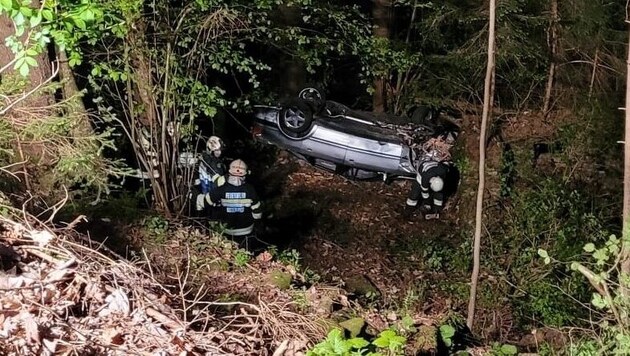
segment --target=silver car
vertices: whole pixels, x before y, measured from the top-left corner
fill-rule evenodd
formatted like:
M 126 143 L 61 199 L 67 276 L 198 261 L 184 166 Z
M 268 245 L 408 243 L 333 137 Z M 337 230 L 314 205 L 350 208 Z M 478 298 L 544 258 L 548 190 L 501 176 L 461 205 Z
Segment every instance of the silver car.
M 321 94 L 314 88 L 308 88 L 301 91 L 299 97 L 281 106 L 255 106 L 253 134 L 259 140 L 287 150 L 316 166 L 352 179 L 367 179 L 380 178 L 386 181 L 399 178 L 415 178 L 419 154 L 415 148 L 437 134 L 435 128 L 432 124 L 434 112 L 422 106 L 409 118 L 386 115 L 376 115 L 372 113 L 353 110 L 342 104 L 322 98 Z

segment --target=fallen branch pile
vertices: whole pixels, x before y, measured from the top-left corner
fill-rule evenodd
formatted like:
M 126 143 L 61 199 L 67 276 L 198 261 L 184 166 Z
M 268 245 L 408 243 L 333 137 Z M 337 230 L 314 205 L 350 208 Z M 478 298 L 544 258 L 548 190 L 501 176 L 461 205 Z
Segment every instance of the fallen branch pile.
M 144 271 L 125 260 L 116 260 L 64 237 L 57 235 L 50 229 L 30 229 L 20 223 L 1 218 L 0 253 L 3 268 L 0 272 L 0 353 L 7 355 L 65 355 L 98 354 L 128 355 L 205 354 L 226 354 L 206 335 L 187 331 L 187 326 L 181 323 L 175 310 L 166 304 L 173 298 L 171 293 L 154 280 Z
M 0 318 L 0 355 L 82 355 L 87 354 L 130 355 L 303 355 L 303 351 L 323 336 L 325 329 L 308 317 L 292 312 L 286 301 L 260 300 L 256 303 L 206 301 L 200 298 L 186 299 L 192 294 L 184 286 L 166 287 L 155 279 L 151 270 L 117 257 L 101 245 L 97 250 L 86 245 L 89 239 L 69 229 L 54 230 L 37 221 L 34 226 L 0 217 Z M 228 304 L 233 312 L 220 316 L 212 312 Z

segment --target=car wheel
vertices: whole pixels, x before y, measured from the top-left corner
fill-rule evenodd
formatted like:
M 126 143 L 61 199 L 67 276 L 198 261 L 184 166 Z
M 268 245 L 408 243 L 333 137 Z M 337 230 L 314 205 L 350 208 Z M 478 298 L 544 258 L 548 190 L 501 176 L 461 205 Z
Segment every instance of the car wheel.
M 435 113 L 432 109 L 426 106 L 420 106 L 415 109 L 411 117 L 411 122 L 415 124 L 430 125 L 434 124 L 434 117 Z
M 324 108 L 325 104 L 325 98 L 323 94 L 317 89 L 313 87 L 307 87 L 299 91 L 298 98 L 303 100 L 311 104 L 314 112 L 318 112 Z
M 290 134 L 292 137 L 304 135 L 310 128 L 313 120 L 313 112 L 311 107 L 303 100 L 298 100 L 296 101 L 292 101 L 286 104 L 280 112 L 279 123 L 280 128 L 286 133 Z
M 316 88 L 310 87 L 308 87 L 301 90 L 298 96 L 300 99 L 307 100 L 323 100 L 323 98 L 320 92 Z

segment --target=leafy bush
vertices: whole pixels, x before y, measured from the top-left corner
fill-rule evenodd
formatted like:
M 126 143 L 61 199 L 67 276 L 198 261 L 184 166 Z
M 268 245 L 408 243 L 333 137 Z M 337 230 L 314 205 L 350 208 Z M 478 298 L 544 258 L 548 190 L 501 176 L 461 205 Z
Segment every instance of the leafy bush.
M 307 356 L 356 356 L 360 355 L 375 356 L 386 356 L 403 355 L 403 349 L 406 342 L 406 338 L 397 334 L 394 330 L 388 329 L 381 332 L 375 339 L 370 342 L 361 337 L 357 337 L 346 339 L 343 334 L 342 330 L 335 328 L 329 332 L 325 340 L 315 345 L 313 349 L 307 352 Z

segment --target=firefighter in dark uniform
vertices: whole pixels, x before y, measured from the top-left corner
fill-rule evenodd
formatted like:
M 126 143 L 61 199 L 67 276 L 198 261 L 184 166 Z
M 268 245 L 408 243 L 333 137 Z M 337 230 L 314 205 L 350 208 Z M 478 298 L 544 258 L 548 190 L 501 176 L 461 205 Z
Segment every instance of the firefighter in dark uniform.
M 202 154 L 199 169 L 200 190 L 203 195 L 210 192 L 215 188 L 224 184 L 225 182 L 226 167 L 221 157 L 224 147 L 223 141 L 218 136 L 212 136 L 207 140 L 206 149 Z
M 254 234 L 255 223 L 262 219 L 261 203 L 253 186 L 245 181 L 246 176 L 248 172 L 247 166 L 244 161 L 237 159 L 230 164 L 226 183 L 218 187 L 206 194 L 199 195 L 197 202 L 198 209 L 203 209 L 204 206 L 219 206 L 217 219 L 226 226 L 224 233 L 230 237 L 239 238 L 245 240 Z
M 426 160 L 421 163 L 416 178 L 412 184 L 412 188 L 407 200 L 403 215 L 406 218 L 410 218 L 420 202 L 420 211 L 426 215 L 425 218 L 437 218 L 444 207 L 445 195 L 445 183 L 451 164 L 447 161 L 442 162 L 435 160 Z

